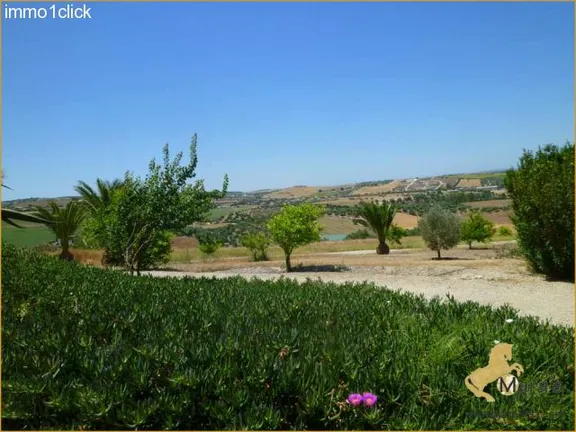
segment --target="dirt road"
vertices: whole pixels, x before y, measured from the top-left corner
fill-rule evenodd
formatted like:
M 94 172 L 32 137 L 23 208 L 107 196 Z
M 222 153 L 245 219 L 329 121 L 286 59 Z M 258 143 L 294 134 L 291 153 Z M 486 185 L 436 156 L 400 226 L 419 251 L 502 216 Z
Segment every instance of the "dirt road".
M 295 264 L 302 263 L 303 267 L 287 275 L 279 262 L 258 263 L 238 262 L 228 262 L 223 270 L 199 272 L 194 265 L 183 265 L 176 271 L 154 271 L 146 273 L 156 276 L 171 277 L 213 277 L 222 278 L 240 275 L 247 278 L 256 277 L 268 280 L 286 276 L 303 282 L 308 278 L 338 283 L 367 281 L 390 289 L 422 294 L 428 298 L 450 294 L 460 301 L 473 301 L 483 304 L 498 306 L 508 304 L 519 311 L 521 315 L 532 315 L 555 324 L 574 326 L 574 285 L 566 282 L 547 282 L 542 277 L 529 274 L 521 260 L 513 259 L 495 259 L 495 251 L 491 249 L 477 250 L 455 249 L 444 255 L 449 259 L 438 261 L 431 259 L 434 255 L 429 251 L 418 251 L 410 250 L 396 251 L 387 256 L 364 256 L 365 252 L 342 254 L 344 253 L 297 257 Z M 220 263 L 214 263 L 217 269 Z

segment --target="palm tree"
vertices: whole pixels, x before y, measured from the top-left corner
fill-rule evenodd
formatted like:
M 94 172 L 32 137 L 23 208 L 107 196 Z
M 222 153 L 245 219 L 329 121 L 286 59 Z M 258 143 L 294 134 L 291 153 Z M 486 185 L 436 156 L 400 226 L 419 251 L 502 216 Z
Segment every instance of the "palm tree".
M 84 208 L 77 200 L 72 200 L 67 203 L 65 207 L 59 207 L 55 201 L 51 201 L 48 208 L 40 207 L 36 207 L 35 215 L 40 218 L 49 221 L 46 225 L 55 235 L 60 244 L 62 251 L 59 258 L 69 261 L 74 259 L 70 249 L 71 241 L 75 233 L 81 225 L 85 217 L 86 213 Z
M 377 236 L 379 243 L 376 250 L 377 254 L 390 254 L 390 249 L 386 242 L 389 236 L 391 226 L 397 210 L 397 207 L 384 201 L 380 204 L 373 201 L 360 203 L 357 209 L 357 217 L 353 222 L 371 229 Z
M 75 188 L 75 191 L 79 193 L 83 201 L 88 207 L 90 212 L 94 213 L 106 207 L 111 203 L 113 196 L 113 192 L 118 189 L 124 184 L 119 178 L 112 181 L 105 181 L 101 179 L 97 179 L 96 184 L 96 190 L 95 190 L 85 182 L 81 181 L 79 183 Z
M 82 198 L 82 203 L 92 217 L 98 219 L 102 217 L 102 212 L 112 203 L 114 192 L 121 188 L 124 184 L 122 180 L 118 179 L 111 181 L 107 181 L 100 179 L 96 179 L 96 190 L 82 180 L 74 189 Z M 121 261 L 119 257 L 113 258 L 109 250 L 104 247 L 104 250 L 101 261 L 102 265 L 118 265 Z

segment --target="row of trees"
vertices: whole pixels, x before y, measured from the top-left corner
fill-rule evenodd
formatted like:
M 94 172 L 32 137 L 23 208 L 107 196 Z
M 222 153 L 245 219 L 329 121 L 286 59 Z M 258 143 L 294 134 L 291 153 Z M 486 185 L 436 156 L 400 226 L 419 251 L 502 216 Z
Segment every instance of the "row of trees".
M 98 179 L 95 190 L 83 181 L 76 188 L 82 199 L 61 208 L 54 203 L 47 209 L 39 209 L 32 215 L 2 210 L 2 222 L 14 224 L 19 220 L 46 223 L 55 233 L 63 248 L 61 259 L 72 259 L 70 252 L 70 240 L 78 228 L 82 225 L 84 238 L 95 246 L 104 249 L 104 264 L 121 265 L 136 273 L 149 266 L 169 260 L 171 234 L 202 220 L 214 206 L 214 200 L 225 197 L 229 178 L 225 176 L 222 190 L 207 191 L 202 180 L 187 183 L 194 178 L 197 164 L 196 144 L 197 138 L 194 134 L 190 147 L 190 162 L 180 167 L 183 154 L 179 153 L 171 161 L 167 144 L 163 150 L 164 159 L 162 166 L 151 160 L 148 175 L 143 179 L 128 172 L 123 179 L 109 182 Z M 562 148 L 550 144 L 533 152 L 525 151 L 517 168 L 507 171 L 505 181 L 514 212 L 513 221 L 517 234 L 520 251 L 534 271 L 556 278 L 574 280 L 574 144 L 568 143 Z M 324 212 L 324 208 L 310 203 L 286 205 L 265 223 L 268 234 L 255 232 L 242 240 L 256 257 L 263 258 L 267 246 L 272 240 L 284 251 L 287 271 L 291 271 L 290 257 L 293 251 L 300 246 L 320 240 L 321 226 L 318 220 Z M 437 205 L 433 205 L 419 220 L 418 229 L 428 247 L 437 251 L 439 259 L 442 250 L 453 248 L 461 239 L 469 244 L 487 241 L 494 233 L 493 225 L 479 214 L 473 212 L 463 225 L 457 215 Z M 377 253 L 386 255 L 390 250 L 388 243 L 399 242 L 406 232 L 392 223 L 398 208 L 397 203 L 361 203 L 356 209 L 354 222 L 371 230 L 378 240 Z

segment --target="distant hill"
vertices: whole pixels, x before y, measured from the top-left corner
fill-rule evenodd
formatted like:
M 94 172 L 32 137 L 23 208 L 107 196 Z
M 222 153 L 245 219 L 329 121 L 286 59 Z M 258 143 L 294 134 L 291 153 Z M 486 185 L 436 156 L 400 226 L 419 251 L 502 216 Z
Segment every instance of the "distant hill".
M 401 194 L 441 190 L 469 190 L 502 189 L 506 170 L 493 170 L 476 173 L 447 174 L 442 176 L 415 178 L 370 181 L 353 184 L 326 186 L 295 186 L 278 189 L 262 189 L 249 192 L 232 191 L 220 202 L 224 205 L 231 205 L 256 198 L 263 199 L 267 201 L 309 199 L 317 201 L 356 200 L 372 196 L 381 196 L 391 194 Z M 80 197 L 74 196 L 67 196 L 54 198 L 31 198 L 2 201 L 2 207 L 28 211 L 32 206 L 46 206 L 50 200 L 54 200 L 60 205 L 65 205 L 68 201 Z

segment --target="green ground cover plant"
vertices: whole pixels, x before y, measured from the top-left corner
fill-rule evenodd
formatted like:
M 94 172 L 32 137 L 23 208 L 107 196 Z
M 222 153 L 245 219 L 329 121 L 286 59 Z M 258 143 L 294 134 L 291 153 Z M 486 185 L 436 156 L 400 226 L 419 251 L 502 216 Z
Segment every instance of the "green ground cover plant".
M 135 429 L 148 430 L 171 429 L 380 430 L 384 429 L 465 430 L 574 430 L 574 329 L 539 323 L 535 318 L 519 318 L 511 308 L 496 309 L 447 299 L 427 301 L 414 295 L 403 294 L 365 284 L 334 285 L 311 281 L 300 284 L 285 278 L 279 281 L 157 278 L 146 276 L 135 277 L 115 270 L 86 267 L 12 246 L 2 245 L 2 415 L 3 429 Z M 533 386 L 542 382 L 561 383 L 551 391 L 532 391 L 508 397 L 500 395 L 492 383 L 487 390 L 497 399 L 494 405 L 476 398 L 464 387 L 464 378 L 475 369 L 486 365 L 494 339 L 514 344 L 514 359 L 526 368 L 520 382 Z M 371 406 L 354 406 L 352 394 L 370 393 Z M 519 414 L 503 422 L 489 415 L 496 409 Z

